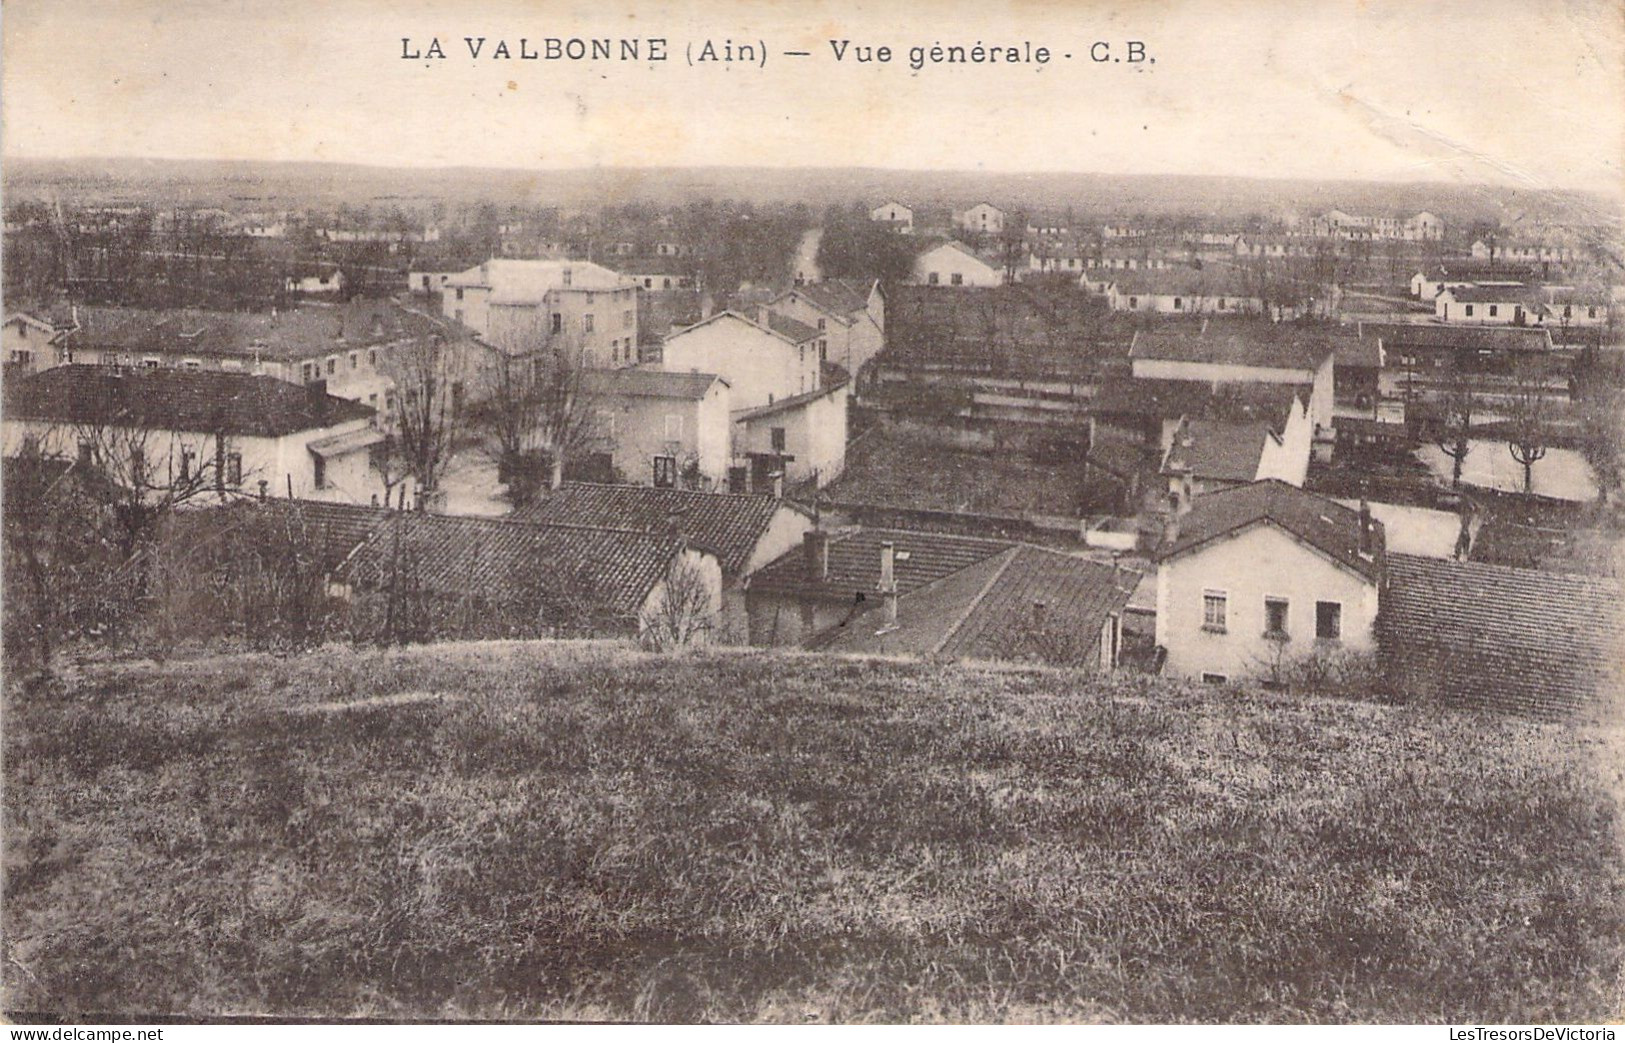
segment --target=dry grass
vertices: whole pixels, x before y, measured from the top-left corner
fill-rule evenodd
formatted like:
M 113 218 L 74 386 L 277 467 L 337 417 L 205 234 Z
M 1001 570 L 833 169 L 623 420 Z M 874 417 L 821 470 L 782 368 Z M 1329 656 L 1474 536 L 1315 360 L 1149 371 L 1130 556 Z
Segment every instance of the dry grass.
M 604 645 L 445 646 L 390 653 L 328 649 L 296 660 L 243 655 L 164 664 L 97 664 L 38 691 L 9 691 L 5 733 L 6 1005 L 9 1010 L 750 1021 L 998 1020 L 1563 1022 L 1618 1015 L 1622 917 L 1615 811 L 1595 737 L 1550 726 L 1409 709 L 1024 672 L 753 654 L 656 657 Z M 330 704 L 379 700 L 344 713 Z

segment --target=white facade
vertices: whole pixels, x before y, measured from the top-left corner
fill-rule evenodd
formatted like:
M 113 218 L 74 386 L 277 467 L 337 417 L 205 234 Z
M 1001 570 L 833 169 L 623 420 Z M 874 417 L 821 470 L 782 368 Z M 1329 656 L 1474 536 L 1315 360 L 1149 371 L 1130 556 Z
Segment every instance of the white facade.
M 446 279 L 440 303 L 444 316 L 465 325 L 489 344 L 513 355 L 540 353 L 563 344 L 590 366 L 598 369 L 637 362 L 637 291 L 633 281 L 604 267 L 585 261 L 514 260 L 497 258 Z
M 1329 349 L 1324 359 L 1315 367 L 1262 366 L 1228 363 L 1135 357 L 1131 362 L 1132 376 L 1143 379 L 1194 380 L 1215 383 L 1238 383 L 1312 385 L 1308 412 L 1317 428 L 1329 428 L 1333 425 L 1334 407 L 1334 355 Z
M 1105 291 L 1111 310 L 1174 316 L 1199 315 L 1255 315 L 1263 312 L 1263 301 L 1255 296 L 1212 294 L 1201 291 L 1193 293 L 1130 293 L 1113 284 Z
M 990 287 L 1002 285 L 1005 280 L 1003 271 L 984 261 L 957 242 L 948 242 L 935 247 L 920 254 L 915 260 L 911 280 L 915 285 Z
M 755 410 L 735 411 L 734 452 L 736 459 L 779 454 L 787 457 L 783 466 L 786 482 L 799 483 L 816 479 L 820 488 L 838 479 L 844 471 L 847 436 L 849 384 L 843 383 L 830 389 Z
M 887 223 L 906 233 L 912 233 L 914 229 L 914 212 L 910 207 L 895 201 L 890 201 L 870 210 L 870 217 L 872 221 Z
M 848 315 L 827 309 L 815 302 L 809 295 L 792 290 L 773 301 L 771 306 L 774 310 L 827 334 L 827 360 L 843 367 L 853 377 L 884 348 L 884 299 L 877 287 L 872 287 L 865 310 Z
M 1243 678 L 1270 678 L 1273 669 L 1319 651 L 1373 651 L 1375 644 L 1374 626 L 1380 601 L 1377 583 L 1340 564 L 1273 524 L 1261 522 L 1159 563 L 1157 578 L 1156 642 L 1166 651 L 1164 674 L 1196 680 L 1225 681 Z M 1317 639 L 1319 603 L 1338 605 L 1338 638 Z M 1284 638 L 1266 635 L 1266 599 L 1286 603 Z M 1222 601 L 1222 622 L 1216 619 L 1216 605 Z
M 1004 211 L 986 202 L 982 202 L 965 210 L 956 212 L 954 216 L 955 224 L 966 231 L 986 235 L 1000 235 L 1004 231 L 1006 216 Z
M 749 410 L 820 389 L 821 361 L 816 342 L 808 341 L 799 344 L 738 313 L 726 310 L 668 337 L 663 345 L 662 368 L 669 372 L 715 373 L 730 384 L 732 410 Z

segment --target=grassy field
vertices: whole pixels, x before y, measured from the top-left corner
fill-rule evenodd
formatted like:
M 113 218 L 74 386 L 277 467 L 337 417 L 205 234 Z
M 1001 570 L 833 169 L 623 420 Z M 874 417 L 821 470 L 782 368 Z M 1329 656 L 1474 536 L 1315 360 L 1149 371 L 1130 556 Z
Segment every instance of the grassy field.
M 5 725 L 5 995 L 7 1010 L 668 1020 L 1586 1021 L 1621 1013 L 1622 898 L 1612 748 L 1598 733 L 1422 710 L 1069 675 L 757 654 L 657 658 L 606 645 L 467 645 L 384 653 L 331 649 L 293 660 L 259 656 L 85 666 L 47 687 L 8 690 Z

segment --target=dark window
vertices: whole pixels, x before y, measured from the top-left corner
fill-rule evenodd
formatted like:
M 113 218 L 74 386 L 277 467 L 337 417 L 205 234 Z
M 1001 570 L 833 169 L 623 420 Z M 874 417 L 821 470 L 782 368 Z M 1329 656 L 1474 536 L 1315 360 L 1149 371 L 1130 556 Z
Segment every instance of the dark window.
M 184 482 L 189 481 L 193 474 L 195 459 L 195 453 L 191 450 L 181 450 L 179 466 L 179 481 Z
M 336 371 L 337 360 L 336 357 L 329 357 L 326 362 L 326 371 L 328 375 L 334 375 Z
M 327 487 L 325 468 L 326 460 L 321 456 L 313 453 L 313 476 L 314 484 L 317 489 L 322 489 Z
M 131 478 L 131 484 L 138 488 L 144 486 L 145 476 L 145 464 L 144 451 L 142 447 L 137 446 L 132 448 L 130 456 Z
M 78 444 L 78 463 L 82 466 L 88 466 L 93 463 L 94 455 L 94 446 L 93 442 L 86 440 L 81 440 Z
M 771 447 L 774 452 L 781 453 L 785 451 L 787 443 L 786 438 L 786 429 L 782 427 L 772 427 L 770 431 Z
M 557 334 L 562 332 L 562 313 L 554 312 L 551 316 L 551 332 Z
M 462 288 L 457 288 L 455 292 L 455 299 L 458 301 L 462 301 L 464 298 L 464 292 Z
M 953 273 L 951 276 L 951 284 L 956 286 L 963 285 L 964 278 L 962 273 Z
M 940 281 L 939 274 L 936 272 L 931 272 L 928 276 L 928 285 L 938 285 Z
M 1221 685 L 1227 683 L 1227 675 L 1206 672 L 1201 675 L 1203 684 Z
M 1341 606 L 1339 602 L 1319 601 L 1316 605 L 1316 638 L 1322 640 L 1341 640 Z
M 676 484 L 676 461 L 674 457 L 668 456 L 655 456 L 653 460 L 653 475 L 655 488 L 674 488 Z
M 232 486 L 241 486 L 243 474 L 242 465 L 242 454 L 234 452 L 226 454 L 226 483 Z
M 1205 591 L 1203 595 L 1203 629 L 1223 632 L 1227 626 L 1227 596 L 1224 592 L 1216 591 Z
M 1288 630 L 1288 601 L 1280 598 L 1265 598 L 1265 636 L 1286 638 Z

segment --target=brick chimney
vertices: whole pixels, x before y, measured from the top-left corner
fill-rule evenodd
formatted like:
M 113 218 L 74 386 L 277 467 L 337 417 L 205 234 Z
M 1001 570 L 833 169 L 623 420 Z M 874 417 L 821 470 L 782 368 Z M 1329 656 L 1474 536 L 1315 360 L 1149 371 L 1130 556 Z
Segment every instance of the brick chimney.
M 814 527 L 804 533 L 804 548 L 806 572 L 809 579 L 821 581 L 827 580 L 829 564 L 829 533 Z
M 783 499 L 784 493 L 784 472 L 781 470 L 772 472 L 771 476 L 772 488 L 772 494 L 774 499 Z
M 1368 501 L 1362 496 L 1359 507 L 1359 553 L 1366 555 L 1373 553 L 1372 544 L 1372 515 Z
M 896 628 L 898 617 L 898 594 L 895 576 L 895 544 L 888 540 L 881 543 L 880 554 L 880 571 L 879 590 L 883 598 L 884 620 L 884 629 Z

